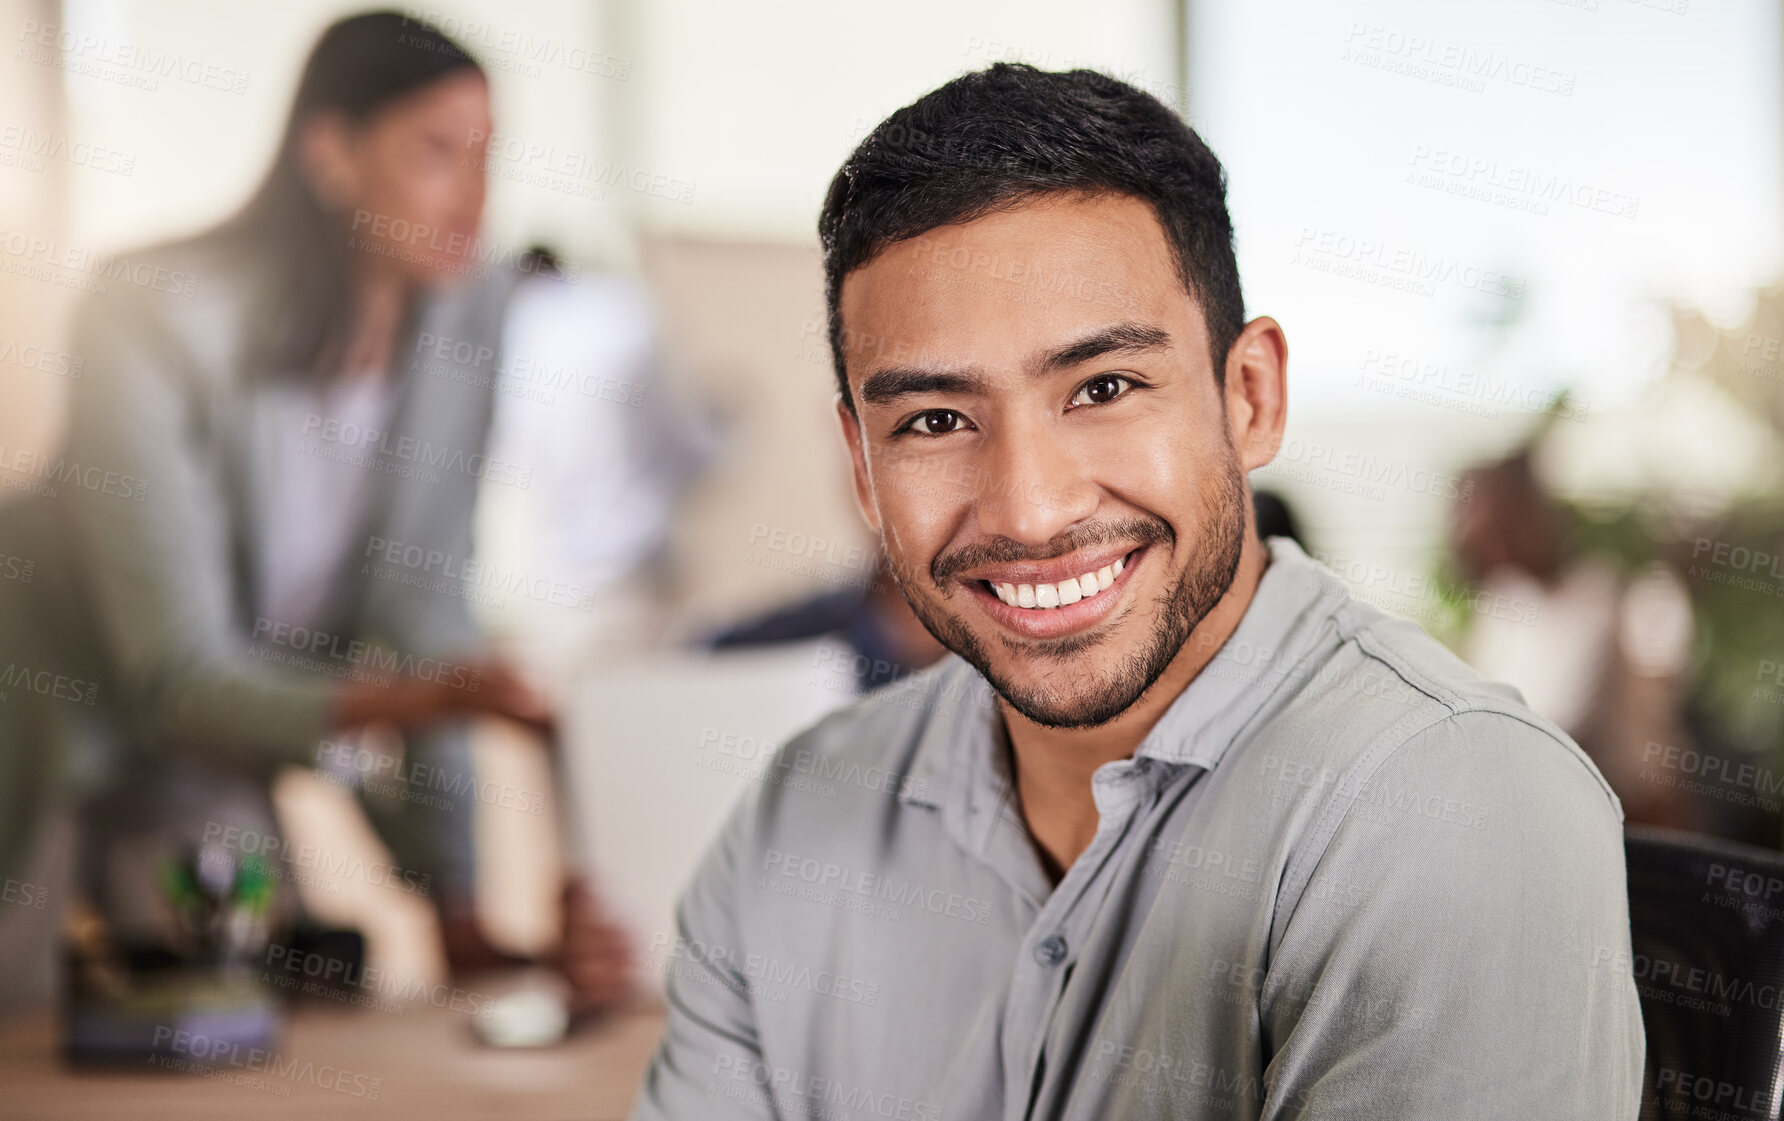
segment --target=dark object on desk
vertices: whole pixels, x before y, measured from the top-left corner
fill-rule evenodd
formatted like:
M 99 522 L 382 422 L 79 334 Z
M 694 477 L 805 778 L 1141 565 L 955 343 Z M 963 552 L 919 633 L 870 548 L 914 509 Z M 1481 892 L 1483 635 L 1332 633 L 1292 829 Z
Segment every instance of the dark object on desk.
M 326 927 L 304 922 L 267 946 L 261 978 L 271 989 L 293 998 L 309 996 L 345 1003 L 377 997 L 376 986 L 367 980 L 365 936 L 356 929 Z
M 1625 831 L 1633 948 L 1632 968 L 1640 995 L 1647 1045 L 1641 1121 L 1696 1116 L 1778 1120 L 1784 1088 L 1784 858 L 1783 853 L 1671 830 L 1631 827 Z
M 74 938 L 65 947 L 68 995 L 64 1015 L 64 1053 L 72 1066 L 155 1067 L 171 1071 L 204 1071 L 274 1049 L 287 1003 L 299 997 L 353 1005 L 376 998 L 376 988 L 366 982 L 364 936 L 356 930 L 302 924 L 266 945 L 262 961 L 238 961 L 223 969 L 215 960 L 197 963 L 165 945 L 148 942 L 85 944 Z
M 203 1071 L 257 1051 L 268 1052 L 274 1048 L 282 1021 L 281 1001 L 252 973 L 191 965 L 156 948 L 128 947 L 102 961 L 93 959 L 72 943 L 64 950 L 69 989 L 64 1010 L 64 1055 L 73 1066 L 151 1067 L 177 1071 Z
M 272 938 L 270 915 L 277 870 L 263 856 L 202 847 L 161 862 L 159 887 L 172 920 L 157 937 L 118 934 L 93 910 L 81 907 L 72 917 L 64 954 L 67 982 L 64 1047 L 68 1060 L 74 1065 L 150 1066 L 179 1071 L 206 1071 L 239 1058 L 272 1051 L 283 1019 L 278 990 L 295 988 L 304 977 L 288 978 L 275 966 L 338 965 L 315 972 L 331 976 L 349 971 L 363 956 L 363 939 L 351 932 L 298 931 L 280 941 Z M 336 955 L 323 960 L 314 947 Z

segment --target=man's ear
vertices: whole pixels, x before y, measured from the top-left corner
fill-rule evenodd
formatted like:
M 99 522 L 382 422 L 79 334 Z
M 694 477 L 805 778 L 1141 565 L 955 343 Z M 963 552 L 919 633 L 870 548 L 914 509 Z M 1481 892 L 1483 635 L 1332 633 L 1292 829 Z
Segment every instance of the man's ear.
M 858 511 L 866 524 L 876 534 L 880 532 L 880 522 L 873 496 L 872 483 L 867 464 L 864 440 L 858 416 L 844 401 L 840 391 L 834 398 L 834 406 L 851 459 L 855 499 Z
M 1259 317 L 1246 325 L 1228 352 L 1225 375 L 1225 390 L 1230 432 L 1244 471 L 1248 473 L 1271 462 L 1281 446 L 1286 417 L 1286 337 L 1280 325 L 1270 317 Z

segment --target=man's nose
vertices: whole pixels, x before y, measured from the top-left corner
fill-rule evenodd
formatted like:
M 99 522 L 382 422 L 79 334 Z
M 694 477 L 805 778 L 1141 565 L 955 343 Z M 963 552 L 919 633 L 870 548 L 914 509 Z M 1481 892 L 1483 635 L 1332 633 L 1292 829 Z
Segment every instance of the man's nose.
M 1049 440 L 1039 431 L 1024 427 L 1005 431 L 991 438 L 981 478 L 977 480 L 976 512 L 979 532 L 989 537 L 1000 536 L 1031 545 L 1048 542 L 1072 525 L 1095 513 L 1098 493 L 1085 468 L 1067 447 Z

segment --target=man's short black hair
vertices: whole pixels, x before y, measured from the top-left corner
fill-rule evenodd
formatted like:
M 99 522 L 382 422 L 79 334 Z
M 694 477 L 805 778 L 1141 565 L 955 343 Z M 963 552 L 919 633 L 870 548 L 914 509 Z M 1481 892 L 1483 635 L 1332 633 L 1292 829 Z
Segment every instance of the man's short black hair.
M 838 386 L 853 410 L 845 373 L 840 301 L 843 278 L 895 243 L 1020 204 L 1036 196 L 1056 192 L 1118 193 L 1150 203 L 1172 246 L 1185 288 L 1203 310 L 1217 385 L 1222 382 L 1226 355 L 1243 326 L 1244 314 L 1221 164 L 1196 133 L 1158 98 L 1094 70 L 1051 72 L 1020 64 L 1000 63 L 949 82 L 889 116 L 855 150 L 831 182 L 818 225 L 824 256 L 829 334 Z

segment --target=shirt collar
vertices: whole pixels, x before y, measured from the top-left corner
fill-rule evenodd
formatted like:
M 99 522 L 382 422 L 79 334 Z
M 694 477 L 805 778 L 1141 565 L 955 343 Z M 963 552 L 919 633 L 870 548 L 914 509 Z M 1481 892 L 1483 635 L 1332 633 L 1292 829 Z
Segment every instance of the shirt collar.
M 1180 694 L 1137 749 L 1136 755 L 1213 769 L 1244 730 L 1280 690 L 1285 682 L 1306 675 L 1305 661 L 1349 594 L 1342 583 L 1289 538 L 1271 537 L 1266 542 L 1271 559 L 1239 625 L 1210 662 Z
M 1270 561 L 1237 628 L 1198 676 L 1179 694 L 1136 751 L 1136 756 L 1212 770 L 1247 726 L 1286 682 L 1308 672 L 1300 667 L 1348 594 L 1342 583 L 1286 537 L 1267 540 Z M 990 684 L 964 660 L 951 655 L 938 667 L 908 679 L 904 687 L 918 691 L 918 702 L 927 710 L 901 797 L 904 801 L 938 808 L 964 826 L 976 800 L 985 797 L 982 778 L 996 769 L 991 757 L 1001 741 L 1001 719 Z
M 900 687 L 916 694 L 910 699 L 927 713 L 917 733 L 917 743 L 901 794 L 902 801 L 940 808 L 954 801 L 965 802 L 973 769 L 990 761 L 1002 735 L 1001 718 L 990 683 L 968 663 L 951 653 L 936 667 L 908 678 Z

